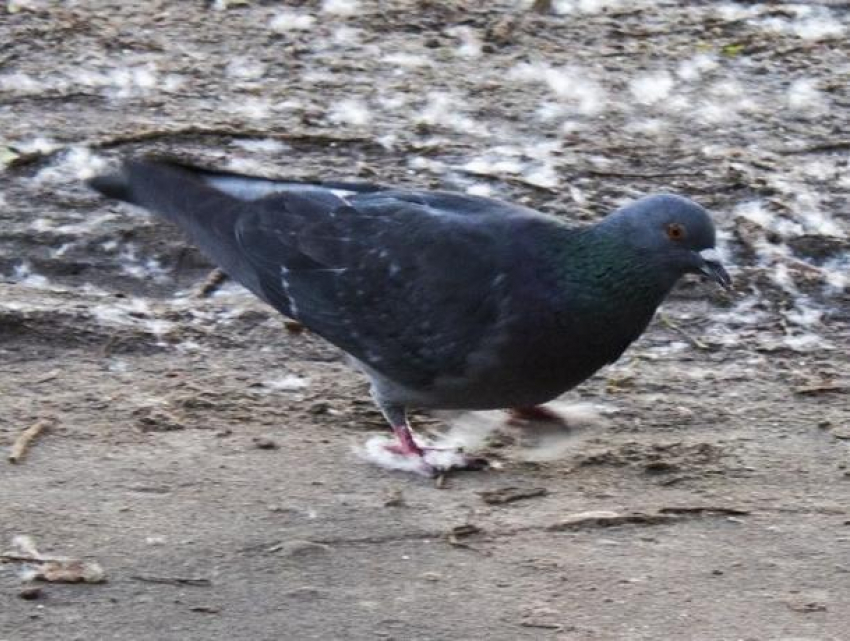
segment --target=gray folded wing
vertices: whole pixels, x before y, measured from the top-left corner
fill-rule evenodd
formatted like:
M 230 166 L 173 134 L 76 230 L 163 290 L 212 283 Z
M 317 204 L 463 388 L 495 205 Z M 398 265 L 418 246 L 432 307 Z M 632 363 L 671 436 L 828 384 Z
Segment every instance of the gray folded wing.
M 462 374 L 469 356 L 499 328 L 506 310 L 506 237 L 501 226 L 490 227 L 472 218 L 389 196 L 343 199 L 326 192 L 306 192 L 272 196 L 256 202 L 236 222 L 235 232 L 241 257 L 252 267 L 264 298 L 282 312 L 291 316 L 392 380 L 411 386 L 426 386 L 437 376 Z

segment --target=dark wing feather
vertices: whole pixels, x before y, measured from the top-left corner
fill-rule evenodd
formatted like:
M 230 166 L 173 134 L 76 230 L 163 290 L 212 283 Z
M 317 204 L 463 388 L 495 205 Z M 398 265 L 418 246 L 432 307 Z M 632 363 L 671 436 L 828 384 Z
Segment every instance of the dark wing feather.
M 499 326 L 505 294 L 503 245 L 507 240 L 501 225 L 484 225 L 474 219 L 390 197 L 359 198 L 352 205 L 340 200 L 336 203 L 310 193 L 289 193 L 254 202 L 254 209 L 239 218 L 236 233 L 244 259 L 253 267 L 267 301 L 389 378 L 413 386 L 427 385 L 438 375 L 462 374 L 470 354 Z

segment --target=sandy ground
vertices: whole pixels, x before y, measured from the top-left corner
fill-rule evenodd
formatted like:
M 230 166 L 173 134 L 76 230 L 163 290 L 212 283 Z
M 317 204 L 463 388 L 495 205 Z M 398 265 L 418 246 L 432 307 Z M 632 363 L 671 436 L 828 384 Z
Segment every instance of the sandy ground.
M 0 461 L 0 553 L 27 534 L 43 554 L 97 561 L 107 575 L 104 584 L 22 583 L 22 573 L 39 565 L 0 556 L 0 640 L 83 639 L 280 639 L 841 640 L 850 638 L 850 383 L 848 269 L 850 116 L 847 4 L 560 2 L 551 16 L 534 13 L 520 3 L 357 2 L 69 3 L 16 0 L 0 8 L 0 412 L 0 444 L 5 452 L 22 429 L 47 416 L 56 420 L 17 466 Z M 668 190 L 690 195 L 715 211 L 738 286 L 731 298 L 696 280 L 683 282 L 645 336 L 616 364 L 561 400 L 570 407 L 571 430 L 510 428 L 500 416 L 416 416 L 420 428 L 456 436 L 484 430 L 480 450 L 499 467 L 433 481 L 375 467 L 355 450 L 384 427 L 361 378 L 346 367 L 339 352 L 311 334 L 287 331 L 281 318 L 231 284 L 210 298 L 192 295 L 211 267 L 167 225 L 96 198 L 80 181 L 121 156 L 153 151 L 179 154 L 211 165 L 292 177 L 344 177 L 490 193 L 578 221 L 592 220 L 640 193 Z

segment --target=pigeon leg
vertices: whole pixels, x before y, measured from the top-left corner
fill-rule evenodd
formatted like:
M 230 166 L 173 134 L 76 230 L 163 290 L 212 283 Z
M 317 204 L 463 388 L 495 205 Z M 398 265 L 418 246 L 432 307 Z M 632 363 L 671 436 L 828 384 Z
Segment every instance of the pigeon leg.
M 437 476 L 445 472 L 456 470 L 480 470 L 490 466 L 484 458 L 470 456 L 456 450 L 448 448 L 426 447 L 420 446 L 416 441 L 407 420 L 404 408 L 395 406 L 388 406 L 381 405 L 381 409 L 391 426 L 399 442 L 383 446 L 389 451 L 401 456 L 419 459 L 420 465 L 420 472 L 427 476 Z
M 423 450 L 416 442 L 407 420 L 405 409 L 401 406 L 387 405 L 379 402 L 379 406 L 384 416 L 390 425 L 398 440 L 396 444 L 389 444 L 384 447 L 393 453 L 405 456 L 422 458 L 424 453 Z
M 517 426 L 527 426 L 534 423 L 542 423 L 559 424 L 567 428 L 567 423 L 563 416 L 552 410 L 543 406 L 527 406 L 508 409 L 509 415 L 508 423 Z
M 398 440 L 398 444 L 392 444 L 385 446 L 391 451 L 406 456 L 413 456 L 424 457 L 424 450 L 416 443 L 409 425 L 405 423 L 391 427 Z

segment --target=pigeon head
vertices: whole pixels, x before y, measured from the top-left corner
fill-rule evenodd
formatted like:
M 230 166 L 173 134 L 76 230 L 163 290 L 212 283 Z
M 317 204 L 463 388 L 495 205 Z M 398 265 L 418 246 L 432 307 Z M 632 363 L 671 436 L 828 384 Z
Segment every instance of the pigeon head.
M 687 273 L 703 274 L 727 290 L 731 289 L 731 278 L 721 263 L 715 247 L 715 227 L 707 211 L 692 201 L 676 195 L 662 194 L 642 198 L 618 210 L 605 220 L 602 225 L 625 237 L 628 243 L 650 257 L 655 267 L 661 270 L 671 284 Z

